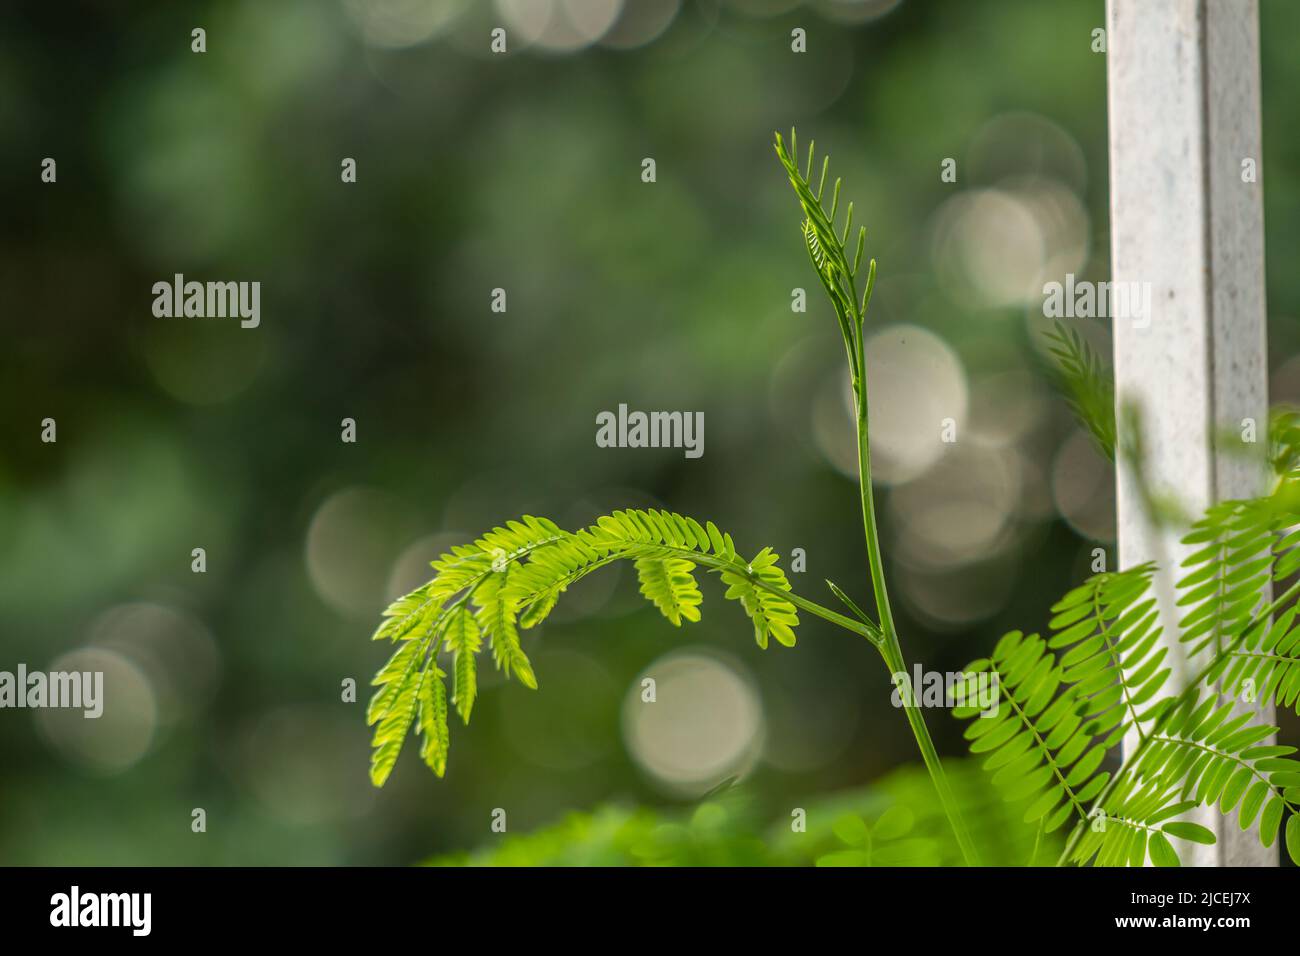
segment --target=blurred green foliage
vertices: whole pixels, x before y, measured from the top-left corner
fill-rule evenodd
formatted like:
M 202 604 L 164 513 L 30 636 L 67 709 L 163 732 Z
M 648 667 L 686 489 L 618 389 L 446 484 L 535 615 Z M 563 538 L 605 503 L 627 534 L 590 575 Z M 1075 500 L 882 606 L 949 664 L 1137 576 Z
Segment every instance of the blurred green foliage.
M 590 812 L 571 812 L 559 822 L 527 834 L 497 836 L 478 850 L 435 857 L 428 864 L 444 866 L 959 866 L 962 862 L 931 781 L 922 766 L 906 766 L 888 774 L 868 787 L 829 795 L 783 814 L 762 806 L 754 794 L 743 788 L 729 789 L 686 809 L 661 812 L 644 807 L 601 806 Z M 1025 805 L 1005 803 L 991 788 L 988 777 L 974 761 L 953 760 L 945 764 L 986 866 L 1052 865 L 1061 849 L 1060 834 L 1044 836 L 1021 820 Z

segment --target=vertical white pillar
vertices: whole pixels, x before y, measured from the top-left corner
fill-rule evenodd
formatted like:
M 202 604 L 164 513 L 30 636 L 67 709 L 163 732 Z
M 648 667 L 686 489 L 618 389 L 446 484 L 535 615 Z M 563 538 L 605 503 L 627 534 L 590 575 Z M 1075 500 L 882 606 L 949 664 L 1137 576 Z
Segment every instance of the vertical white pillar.
M 1117 406 L 1132 402 L 1140 408 L 1148 484 L 1169 491 L 1194 512 L 1215 501 L 1261 493 L 1263 475 L 1256 462 L 1214 448 L 1220 431 L 1240 434 L 1244 418 L 1255 419 L 1259 441 L 1267 442 L 1266 343 L 1263 243 L 1258 15 L 1257 0 L 1108 0 L 1108 76 L 1112 281 L 1150 283 L 1150 324 L 1117 317 L 1113 323 Z M 1175 665 L 1169 688 L 1181 687 L 1200 663 L 1188 661 L 1177 639 L 1178 610 L 1173 605 L 1177 566 L 1188 551 L 1177 542 L 1184 529 L 1157 530 L 1148 520 L 1130 468 L 1118 464 L 1119 557 L 1122 567 L 1153 559 L 1162 565 L 1157 581 L 1164 635 Z M 1275 865 L 1275 851 L 1262 849 L 1254 832 L 1241 833 L 1234 817 L 1224 820 L 1216 810 L 1204 809 L 1192 818 L 1215 831 L 1217 846 L 1179 846 L 1185 861 L 1198 865 Z M 1255 163 L 1257 182 L 1243 182 L 1243 160 Z

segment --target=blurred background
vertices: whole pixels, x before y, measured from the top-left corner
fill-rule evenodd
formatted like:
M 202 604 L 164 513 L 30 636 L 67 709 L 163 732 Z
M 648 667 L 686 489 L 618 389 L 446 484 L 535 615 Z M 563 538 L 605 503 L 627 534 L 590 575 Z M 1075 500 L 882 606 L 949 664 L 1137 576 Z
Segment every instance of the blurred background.
M 888 838 L 927 837 L 894 858 L 936 863 L 951 855 L 881 661 L 868 645 L 807 617 L 796 649 L 757 650 L 748 621 L 706 580 L 703 622 L 676 631 L 638 597 L 631 569 L 611 568 L 581 583 L 525 642 L 542 688 L 535 694 L 485 669 L 472 725 L 455 723 L 447 779 L 435 780 L 409 744 L 385 790 L 370 788 L 364 700 L 389 648 L 368 641 L 384 603 L 424 581 L 436 554 L 522 512 L 577 527 L 618 506 L 659 506 L 719 522 L 745 551 L 805 549 L 808 570 L 790 575 L 797 591 L 829 605 L 828 576 L 869 607 L 842 345 L 802 248 L 797 207 L 771 149 L 772 130 L 791 127 L 829 153 L 880 267 L 866 345 L 888 571 L 908 655 L 930 670 L 955 671 L 1012 627 L 1032 629 L 1114 535 L 1112 470 L 1051 387 L 1041 339 L 1044 282 L 1108 276 L 1105 56 L 1091 50 L 1103 0 L 350 0 L 178 5 L 45 4 L 6 12 L 0 35 L 0 316 L 0 668 L 103 670 L 108 704 L 97 722 L 67 711 L 0 711 L 0 862 L 10 864 L 402 864 L 416 862 L 808 862 L 823 851 L 856 852 L 854 824 L 826 827 L 848 805 Z M 1273 397 L 1300 401 L 1300 125 L 1295 122 L 1300 4 L 1262 0 L 1265 188 Z M 261 325 L 154 318 L 151 285 L 173 277 L 261 281 Z M 618 407 L 705 412 L 705 454 L 594 447 L 595 415 Z M 1027 862 L 1034 839 L 992 809 L 1007 862 Z M 507 809 L 510 834 L 536 833 L 503 857 L 490 854 L 493 809 Z M 958 722 L 936 710 L 926 716 L 944 754 L 963 754 Z M 793 809 L 806 808 L 819 849 L 787 848 Z M 658 680 L 658 704 L 638 704 L 644 675 Z M 960 441 L 941 444 L 935 422 L 953 417 Z M 491 28 L 507 29 L 508 53 L 489 54 Z M 42 158 L 57 159 L 57 185 L 39 182 Z M 192 28 L 207 30 L 207 53 L 190 52 Z M 341 419 L 356 419 L 357 443 L 340 442 Z M 57 444 L 40 442 L 43 418 L 57 420 Z M 357 183 L 340 183 L 342 159 L 356 159 Z M 701 796 L 734 778 L 737 788 L 701 806 Z M 808 312 L 791 311 L 792 289 L 808 290 Z M 807 54 L 791 52 L 792 29 L 806 30 Z M 206 810 L 207 833 L 191 833 L 192 809 Z M 506 289 L 508 311 L 490 311 L 492 289 Z M 207 573 L 190 571 L 194 547 L 206 549 Z M 940 181 L 944 159 L 956 159 L 957 183 Z M 656 160 L 656 183 L 640 181 L 645 157 Z M 358 682 L 358 703 L 341 700 L 346 678 Z

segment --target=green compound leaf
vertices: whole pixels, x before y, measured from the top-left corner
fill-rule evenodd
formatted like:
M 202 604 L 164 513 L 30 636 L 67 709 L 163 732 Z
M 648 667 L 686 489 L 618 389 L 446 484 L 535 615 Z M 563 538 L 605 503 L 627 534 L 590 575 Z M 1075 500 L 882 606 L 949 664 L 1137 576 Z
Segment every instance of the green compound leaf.
M 451 700 L 464 723 L 469 721 L 477 695 L 477 657 L 486 643 L 499 670 L 528 687 L 537 688 L 537 678 L 522 643 L 521 632 L 542 623 L 570 585 L 613 561 L 628 560 L 635 565 L 643 594 L 675 626 L 699 620 L 702 599 L 694 573 L 700 568 L 720 574 L 728 587 L 727 596 L 740 600 L 753 625 L 761 647 L 773 636 L 780 644 L 793 645 L 797 614 L 789 597 L 790 586 L 771 549 L 764 549 L 751 563 L 739 559 L 732 538 L 715 525 L 665 511 L 629 509 L 600 517 L 589 527 L 568 533 L 547 519 L 527 516 L 491 530 L 471 544 L 456 546 L 433 563 L 435 578 L 389 605 L 374 637 L 400 642 L 373 682 L 379 688 L 367 709 L 367 722 L 374 726 L 371 780 L 379 787 L 388 779 L 412 723 L 423 737 L 422 759 L 440 777 L 445 770 L 448 748 L 446 672 L 436 663 L 440 653 L 451 655 Z
M 1029 824 L 1042 820 L 1046 832 L 1054 831 L 1072 818 L 1087 820 L 1086 802 L 1100 792 L 1110 774 L 1098 771 L 1107 748 L 1100 735 L 1112 728 L 1099 725 L 1091 713 L 1091 699 L 1076 686 L 1064 681 L 1064 673 L 1041 637 L 1014 631 L 1002 637 L 990 658 L 974 662 L 965 669 L 970 696 L 977 681 L 991 675 L 999 692 L 998 706 L 992 716 L 978 716 L 988 712 L 974 706 L 954 707 L 954 716 L 973 719 L 965 734 L 973 754 L 988 754 L 983 765 L 1007 800 L 1030 802 L 1024 818 Z
M 769 587 L 788 592 L 791 588 L 783 571 L 776 565 L 777 555 L 769 548 L 764 548 L 748 565 L 744 573 L 738 570 L 724 571 L 721 578 L 729 587 L 724 597 L 739 600 L 753 623 L 756 642 L 760 648 L 767 649 L 770 636 L 786 647 L 795 646 L 794 628 L 799 624 L 796 608 L 787 598 L 758 586 L 757 582 L 765 583 Z
M 641 594 L 653 603 L 674 626 L 680 627 L 683 619 L 693 622 L 700 621 L 699 606 L 703 600 L 693 573 L 696 565 L 688 560 L 676 557 L 646 557 L 635 561 Z

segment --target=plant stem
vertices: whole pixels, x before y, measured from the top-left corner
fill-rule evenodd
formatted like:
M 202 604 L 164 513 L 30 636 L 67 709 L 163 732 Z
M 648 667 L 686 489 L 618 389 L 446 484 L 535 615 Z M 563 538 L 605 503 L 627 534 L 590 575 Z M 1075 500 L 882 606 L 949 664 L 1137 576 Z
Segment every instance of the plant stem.
M 874 624 L 849 618 L 799 595 L 792 590 L 786 590 L 773 586 L 755 574 L 746 571 L 745 566 L 688 548 L 663 545 L 660 550 L 671 552 L 716 572 L 728 572 L 744 575 L 749 582 L 758 588 L 788 600 L 797 607 L 865 638 L 879 648 L 883 643 L 883 634 Z
M 858 350 L 858 366 L 862 376 L 853 382 L 856 401 L 859 481 L 862 515 L 871 581 L 884 640 L 878 646 L 891 674 L 907 674 L 908 668 L 902 653 L 887 593 L 874 504 L 871 470 L 862 318 L 859 312 L 855 345 Z M 955 835 L 966 866 L 980 866 L 978 853 L 957 804 L 921 712 L 918 697 L 913 693 L 904 697 L 904 710 L 922 757 Z
M 864 318 L 872 295 L 876 273 L 876 259 L 869 262 L 862 300 L 857 299 L 856 277 L 865 239 L 865 229 L 859 229 L 857 250 L 851 263 L 844 245 L 851 229 L 852 205 L 847 210 L 841 239 L 834 226 L 839 190 L 837 179 L 830 211 L 821 204 L 826 171 L 815 192 L 810 182 L 814 149 L 809 148 L 808 172 L 799 172 L 793 129 L 788 152 L 779 133 L 775 137 L 775 149 L 805 214 L 804 227 L 805 244 L 812 266 L 832 302 L 845 344 L 856 408 L 859 480 L 862 516 L 872 586 L 880 619 L 878 633 L 869 636 L 894 674 L 907 672 L 886 590 L 873 498 L 869 446 L 864 337 Z M 961 816 L 914 696 L 909 694 L 906 716 L 967 865 L 979 865 L 978 855 Z M 831 620 L 822 610 L 813 612 Z
M 979 856 L 949 784 L 940 759 L 926 726 L 916 694 L 910 693 L 904 697 L 904 710 L 927 770 L 956 837 L 958 845 L 967 866 L 981 866 Z M 895 637 L 879 649 L 891 674 L 906 674 L 907 669 Z
M 755 585 L 785 598 L 799 608 L 840 626 L 865 638 L 878 647 L 882 645 L 881 633 L 869 624 L 855 621 L 804 598 L 791 591 L 784 591 L 772 587 L 760 579 L 751 579 Z

